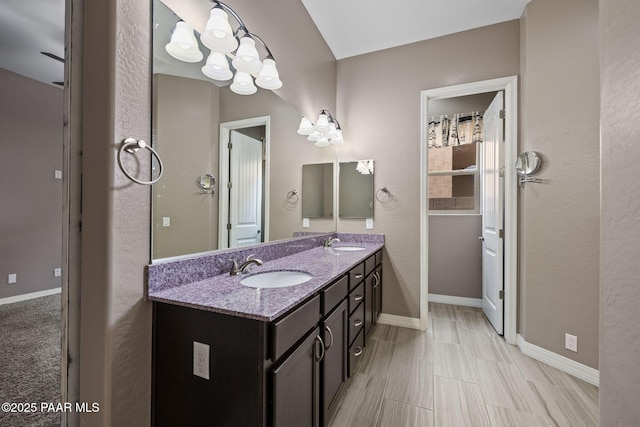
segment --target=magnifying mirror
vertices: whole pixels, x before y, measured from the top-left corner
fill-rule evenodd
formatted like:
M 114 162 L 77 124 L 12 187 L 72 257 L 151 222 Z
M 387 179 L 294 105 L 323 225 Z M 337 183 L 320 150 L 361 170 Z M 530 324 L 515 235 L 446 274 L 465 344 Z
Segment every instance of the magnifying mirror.
M 542 163 L 542 159 L 538 153 L 531 151 L 525 151 L 519 155 L 516 161 L 515 166 L 516 171 L 518 175 L 523 176 L 530 176 L 536 173 L 540 168 Z

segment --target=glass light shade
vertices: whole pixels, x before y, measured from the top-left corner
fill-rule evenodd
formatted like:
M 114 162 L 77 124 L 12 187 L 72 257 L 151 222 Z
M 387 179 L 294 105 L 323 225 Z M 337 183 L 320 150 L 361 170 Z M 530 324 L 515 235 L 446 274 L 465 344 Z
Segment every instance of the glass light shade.
M 232 84 L 230 85 L 230 89 L 235 93 L 242 95 L 250 95 L 256 93 L 257 89 L 250 74 L 245 72 L 237 71 Z
M 306 117 L 302 116 L 301 119 L 299 127 L 297 133 L 300 135 L 306 135 L 304 136 L 310 135 L 313 131 L 313 125 Z
M 208 57 L 205 65 L 201 69 L 204 75 L 210 78 L 215 80 L 222 81 L 230 80 L 233 76 L 233 75 L 229 67 L 229 63 L 226 57 L 223 53 L 217 52 L 212 52 Z
M 276 64 L 274 60 L 268 58 L 263 61 L 263 66 L 256 81 L 257 85 L 262 88 L 271 90 L 278 89 L 282 86 L 282 82 L 279 78 L 279 74 L 276 68 Z
M 339 129 L 337 129 L 336 132 L 336 137 L 331 139 L 331 141 L 330 141 L 332 145 L 344 145 L 345 143 L 343 137 L 342 131 Z
M 213 8 L 210 12 L 210 16 L 205 27 L 205 31 L 201 34 L 201 41 L 205 46 L 213 51 L 224 53 L 229 53 L 235 50 L 238 46 L 238 41 L 234 36 L 229 22 L 227 13 L 223 10 L 219 8 Z
M 326 147 L 330 145 L 329 140 L 325 137 L 323 136 L 315 142 L 315 146 L 321 148 Z
M 322 136 L 320 133 L 314 130 L 308 137 L 307 140 L 311 142 L 315 142 L 319 140 Z
M 261 70 L 263 66 L 255 46 L 255 42 L 251 37 L 245 36 L 240 40 L 240 44 L 237 50 L 236 55 L 231 64 L 239 71 L 247 73 L 257 73 Z
M 317 121 L 316 120 L 315 130 L 323 134 L 329 132 L 330 129 L 327 115 L 323 114 L 320 114 Z
M 199 50 L 197 41 L 194 35 L 193 29 L 185 22 L 179 20 L 169 42 L 165 47 L 166 51 L 173 57 L 181 61 L 186 62 L 193 63 L 201 61 L 203 58 L 203 54 Z
M 332 122 L 330 122 L 329 125 L 329 131 L 324 135 L 329 139 L 333 139 L 337 137 L 337 131 L 336 124 Z

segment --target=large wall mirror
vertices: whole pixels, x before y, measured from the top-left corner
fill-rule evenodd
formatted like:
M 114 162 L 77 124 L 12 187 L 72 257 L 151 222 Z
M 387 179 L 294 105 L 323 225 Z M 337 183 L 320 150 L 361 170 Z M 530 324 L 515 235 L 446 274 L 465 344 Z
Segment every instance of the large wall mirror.
M 343 162 L 339 162 L 339 214 L 340 218 L 373 218 L 374 214 L 373 208 L 374 192 L 374 160 L 359 160 L 361 161 Z
M 335 164 L 335 150 L 316 148 L 296 134 L 301 114 L 270 90 L 259 89 L 255 95 L 239 95 L 228 89 L 229 82 L 217 82 L 209 79 L 200 72 L 207 57 L 196 63 L 185 63 L 172 58 L 165 49 L 176 23 L 183 19 L 160 0 L 153 0 L 153 95 L 152 142 L 164 162 L 164 176 L 152 189 L 152 260 L 205 252 L 235 246 L 292 238 L 295 231 L 302 231 L 302 203 L 290 203 L 286 195 L 303 184 L 302 165 L 316 163 Z M 332 232 L 337 229 L 334 215 L 316 219 L 303 231 Z M 202 175 L 216 178 L 215 191 L 203 191 L 200 182 Z M 242 158 L 224 151 L 232 139 L 235 146 L 244 146 Z M 244 183 L 227 188 L 226 182 L 242 179 L 242 172 L 246 172 Z M 228 192 L 242 189 L 247 191 L 235 198 Z M 227 235 L 227 224 L 234 224 L 236 233 Z M 246 166 L 247 158 L 253 165 L 249 171 L 233 164 Z M 285 77 L 290 79 L 296 76 L 281 76 L 285 85 Z M 246 235 L 239 234 L 242 227 Z

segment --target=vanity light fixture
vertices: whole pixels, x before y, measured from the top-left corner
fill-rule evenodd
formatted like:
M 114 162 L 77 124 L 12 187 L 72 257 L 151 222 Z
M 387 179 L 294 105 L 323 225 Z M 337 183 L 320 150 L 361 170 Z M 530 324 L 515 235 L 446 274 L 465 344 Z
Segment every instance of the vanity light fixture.
M 217 0 L 211 0 L 216 5 L 210 10 L 210 15 L 200 39 L 203 45 L 212 50 L 201 70 L 204 75 L 214 80 L 224 81 L 233 79 L 230 89 L 237 94 L 250 95 L 257 92 L 256 85 L 264 89 L 272 90 L 279 89 L 282 85 L 273 55 L 264 41 L 257 35 L 249 31 L 237 13 L 225 4 Z M 186 62 L 200 62 L 204 56 L 198 48 L 192 28 L 182 20 L 176 24 L 176 28 L 169 43 L 166 47 L 167 52 L 176 59 Z M 267 54 L 263 62 L 256 48 L 256 40 L 262 45 Z M 229 14 L 237 21 L 238 28 L 233 30 L 229 21 Z M 231 57 L 231 64 L 233 68 L 228 64 Z
M 331 114 L 328 110 L 323 109 L 319 115 L 315 125 L 308 119 L 304 116 L 302 116 L 298 130 L 298 134 L 306 136 L 308 141 L 314 142 L 316 147 L 326 147 L 330 145 L 344 145 L 344 141 L 342 131 L 338 122 Z

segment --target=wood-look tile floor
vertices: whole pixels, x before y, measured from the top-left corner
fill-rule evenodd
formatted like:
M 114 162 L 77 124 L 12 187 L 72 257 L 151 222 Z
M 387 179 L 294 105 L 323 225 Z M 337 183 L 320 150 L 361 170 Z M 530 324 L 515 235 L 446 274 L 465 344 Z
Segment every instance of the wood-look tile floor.
M 517 347 L 509 345 L 496 333 L 483 315 L 481 309 L 466 307 L 429 303 L 430 330 L 425 332 L 379 324 L 371 334 L 365 351 L 355 373 L 343 387 L 332 407 L 328 427 L 408 427 L 412 426 L 457 427 L 512 427 L 567 426 L 586 427 L 598 425 L 598 388 L 558 370 L 521 354 Z

